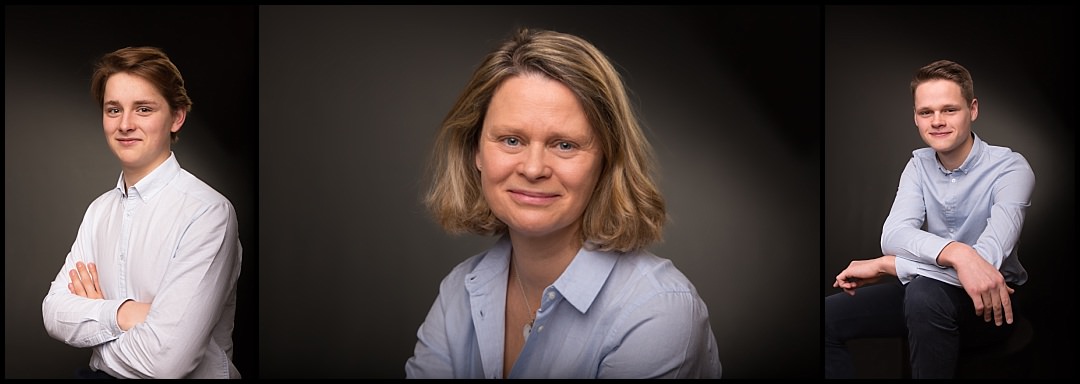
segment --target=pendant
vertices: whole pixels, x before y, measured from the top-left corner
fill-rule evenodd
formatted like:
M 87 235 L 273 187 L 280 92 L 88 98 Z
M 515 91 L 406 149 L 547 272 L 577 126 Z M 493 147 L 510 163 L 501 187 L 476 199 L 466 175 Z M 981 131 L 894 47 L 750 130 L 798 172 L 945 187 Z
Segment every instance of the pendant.
M 527 340 L 530 334 L 531 334 L 532 326 L 532 321 L 530 321 L 525 324 L 523 328 L 523 339 Z

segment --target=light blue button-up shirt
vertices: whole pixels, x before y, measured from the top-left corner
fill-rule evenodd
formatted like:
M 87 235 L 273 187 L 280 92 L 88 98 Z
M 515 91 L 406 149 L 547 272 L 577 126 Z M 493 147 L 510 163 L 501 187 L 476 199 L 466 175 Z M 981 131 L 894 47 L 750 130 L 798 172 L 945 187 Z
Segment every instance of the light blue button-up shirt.
M 947 244 L 956 241 L 972 246 L 980 256 L 1000 270 L 1006 282 L 1019 285 L 1027 281 L 1027 274 L 1020 262 L 1017 250 L 1026 210 L 1030 205 L 1035 179 L 1032 169 L 1024 157 L 1008 148 L 989 145 L 973 134 L 973 146 L 968 156 L 958 169 L 946 170 L 938 160 L 933 148 L 921 148 L 914 151 L 901 176 L 895 200 L 890 213 L 883 226 L 881 245 L 883 254 L 896 256 L 896 270 L 900 281 L 906 284 L 917 276 L 924 276 L 955 285 L 960 285 L 955 269 L 937 264 L 937 257 Z
M 508 378 L 720 378 L 721 372 L 716 340 L 710 326 L 707 308 L 692 283 L 669 261 L 642 250 L 624 254 L 586 250 L 582 248 L 559 278 L 544 291 L 533 329 Z M 452 270 L 440 284 L 440 292 L 418 333 L 414 354 L 405 364 L 406 378 L 503 378 L 505 307 L 511 245 L 508 236 L 503 236 L 491 249 L 467 259 Z

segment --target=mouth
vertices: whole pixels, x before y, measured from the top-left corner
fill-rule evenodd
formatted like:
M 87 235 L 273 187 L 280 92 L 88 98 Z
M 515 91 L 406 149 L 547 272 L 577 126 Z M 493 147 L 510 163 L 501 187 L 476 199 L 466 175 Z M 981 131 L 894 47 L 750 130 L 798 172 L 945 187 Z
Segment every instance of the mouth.
M 529 205 L 547 205 L 553 202 L 561 196 L 560 194 L 521 190 L 516 190 L 512 189 L 508 191 L 513 199 L 518 202 Z
M 119 138 L 115 140 L 122 146 L 130 146 L 135 144 L 141 141 L 140 139 L 130 138 Z
M 937 138 L 941 138 L 949 136 L 952 132 L 928 132 L 928 134 L 932 137 Z

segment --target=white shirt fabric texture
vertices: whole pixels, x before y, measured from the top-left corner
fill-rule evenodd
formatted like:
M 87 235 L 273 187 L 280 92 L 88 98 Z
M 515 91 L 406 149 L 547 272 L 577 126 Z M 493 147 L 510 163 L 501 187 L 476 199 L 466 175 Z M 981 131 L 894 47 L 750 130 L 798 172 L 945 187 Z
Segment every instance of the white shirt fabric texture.
M 115 188 L 106 192 L 93 201 L 86 211 L 75 240 L 42 303 L 44 325 L 50 336 L 74 347 L 93 348 L 90 367 L 120 378 L 241 378 L 232 361 L 236 287 L 241 268 L 242 251 L 234 208 L 228 199 L 181 167 L 173 152 L 166 161 L 125 192 L 122 173 Z M 88 299 L 68 291 L 69 274 L 78 261 L 96 264 L 104 299 Z M 117 324 L 117 309 L 128 299 L 152 304 L 145 321 L 123 332 Z

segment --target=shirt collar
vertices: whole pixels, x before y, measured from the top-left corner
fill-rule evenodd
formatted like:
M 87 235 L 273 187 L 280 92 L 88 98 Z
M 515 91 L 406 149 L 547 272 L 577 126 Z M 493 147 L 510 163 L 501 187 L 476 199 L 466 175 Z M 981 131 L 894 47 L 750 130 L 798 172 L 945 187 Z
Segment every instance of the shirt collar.
M 170 152 L 169 158 L 144 177 L 138 182 L 130 188 L 134 196 L 144 201 L 148 201 L 166 186 L 171 181 L 178 175 L 181 169 L 175 157 L 174 153 Z M 116 189 L 120 192 L 122 196 L 126 196 L 126 191 L 124 189 L 124 176 L 122 171 L 117 182 Z
M 563 273 L 553 285 L 570 303 L 582 313 L 586 313 L 610 275 L 619 257 L 615 252 L 589 250 L 585 247 L 582 247 Z
M 585 313 L 595 300 L 612 271 L 620 255 L 614 252 L 590 250 L 586 247 L 582 247 L 563 273 L 556 280 L 552 285 L 566 300 L 580 312 Z M 474 272 L 484 270 L 505 272 L 508 271 L 512 247 L 508 233 L 504 234 L 489 251 L 487 258 L 478 265 Z M 500 274 L 485 273 L 492 278 Z

